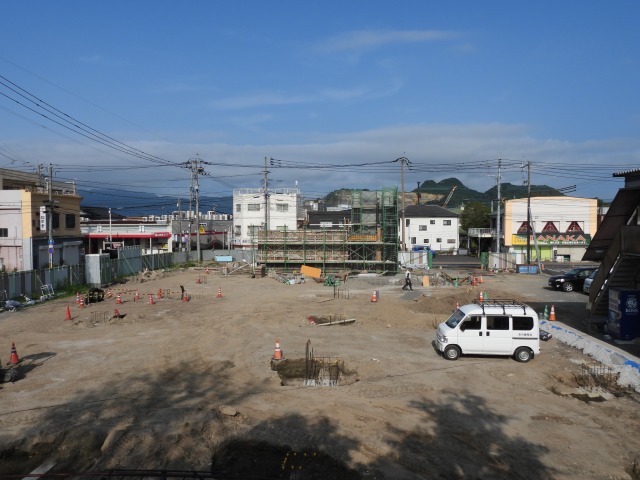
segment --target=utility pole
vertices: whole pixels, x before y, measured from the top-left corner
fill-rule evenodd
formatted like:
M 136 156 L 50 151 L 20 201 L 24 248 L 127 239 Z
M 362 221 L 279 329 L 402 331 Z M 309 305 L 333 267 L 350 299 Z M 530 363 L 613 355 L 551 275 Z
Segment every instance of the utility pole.
M 496 241 L 497 239 L 496 246 L 496 250 L 498 254 L 500 254 L 501 248 L 500 249 L 501 231 L 501 171 L 501 159 L 498 159 L 497 191 L 498 201 L 497 210 L 497 214 Z
M 53 256 L 54 246 L 52 232 L 53 206 L 52 189 L 52 184 L 53 168 L 50 162 L 49 167 L 48 197 L 48 244 L 49 264 L 49 268 L 53 268 Z
M 197 262 L 200 263 L 201 261 L 200 230 L 200 223 L 199 200 L 199 191 L 198 174 L 203 172 L 201 165 L 201 163 L 198 157 L 196 155 L 196 159 L 192 161 L 192 170 L 194 175 L 195 193 L 196 222 L 196 233 L 197 255 Z
M 401 241 L 402 243 L 401 247 L 402 251 L 406 251 L 405 230 L 405 226 L 406 222 L 405 217 L 405 199 L 404 176 L 404 172 L 405 162 L 407 165 L 411 162 L 405 157 L 401 157 L 397 159 L 394 162 L 401 161 L 401 190 L 402 188 L 401 197 L 401 203 L 402 213 L 401 217 L 402 223 L 401 229 L 402 235 Z
M 181 211 L 181 199 L 179 196 L 177 205 L 178 209 L 179 218 L 178 219 L 179 227 L 179 231 L 178 235 L 179 235 L 178 241 L 179 251 L 182 252 L 183 234 L 182 230 Z
M 527 241 L 526 264 L 529 265 L 530 263 L 530 258 L 531 236 L 533 233 L 531 225 L 531 169 L 531 163 L 529 160 L 527 163 L 527 185 L 528 189 L 527 204 Z
M 266 233 L 269 229 L 269 204 L 268 181 L 268 174 L 270 173 L 267 169 L 267 157 L 265 157 L 265 165 L 263 173 L 264 177 L 264 189 L 265 211 L 265 241 L 266 239 Z

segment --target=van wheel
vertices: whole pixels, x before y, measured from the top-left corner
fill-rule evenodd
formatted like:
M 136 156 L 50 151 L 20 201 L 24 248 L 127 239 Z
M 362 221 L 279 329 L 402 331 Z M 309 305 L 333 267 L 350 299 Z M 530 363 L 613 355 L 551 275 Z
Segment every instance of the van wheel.
M 443 353 L 445 358 L 449 360 L 457 360 L 460 356 L 461 353 L 459 347 L 452 345 L 446 347 Z
M 514 358 L 519 362 L 525 363 L 532 359 L 532 352 L 526 347 L 521 347 L 517 349 L 516 350 L 514 354 Z

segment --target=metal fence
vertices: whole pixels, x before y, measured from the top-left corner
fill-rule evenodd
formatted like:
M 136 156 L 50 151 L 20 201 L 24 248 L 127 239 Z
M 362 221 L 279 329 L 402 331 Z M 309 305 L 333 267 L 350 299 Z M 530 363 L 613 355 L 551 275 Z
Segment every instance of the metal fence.
M 35 270 L 13 272 L 0 274 L 0 291 L 6 292 L 7 298 L 13 298 L 23 295 L 33 298 L 40 298 L 43 294 L 43 288 L 49 284 L 55 290 L 65 288 L 71 285 L 83 285 L 85 280 L 84 269 L 84 265 L 65 265 L 52 268 L 46 268 Z

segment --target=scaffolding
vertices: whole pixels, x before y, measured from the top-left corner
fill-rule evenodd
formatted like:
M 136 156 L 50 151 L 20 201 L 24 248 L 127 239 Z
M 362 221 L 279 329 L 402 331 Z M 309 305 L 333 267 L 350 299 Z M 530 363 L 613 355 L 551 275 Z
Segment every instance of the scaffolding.
M 298 269 L 303 265 L 321 268 L 324 274 L 333 273 L 344 270 L 359 270 L 379 272 L 396 272 L 398 267 L 398 219 L 397 188 L 386 188 L 379 191 L 352 191 L 351 196 L 352 213 L 350 223 L 342 228 L 332 228 L 312 229 L 307 227 L 296 230 L 284 228 L 277 230 L 268 230 L 264 228 L 257 231 L 257 240 L 256 263 L 264 264 L 268 268 L 277 268 L 289 271 Z

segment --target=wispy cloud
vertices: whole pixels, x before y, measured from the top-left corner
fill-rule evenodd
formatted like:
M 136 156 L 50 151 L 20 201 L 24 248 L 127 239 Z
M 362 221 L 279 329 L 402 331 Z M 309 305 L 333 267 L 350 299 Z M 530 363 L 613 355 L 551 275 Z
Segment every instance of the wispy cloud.
M 342 101 L 355 99 L 364 97 L 373 93 L 373 89 L 363 86 L 347 89 L 324 89 L 309 93 L 288 94 L 281 92 L 263 92 L 232 97 L 216 100 L 210 104 L 213 108 L 235 110 L 268 106 L 289 105 L 297 104 L 314 103 L 325 101 Z
M 442 41 L 455 38 L 459 35 L 453 32 L 437 30 L 386 30 L 382 31 L 368 30 L 357 31 L 349 32 L 332 37 L 320 43 L 316 46 L 317 51 L 322 53 L 349 52 L 375 48 L 386 45 Z

